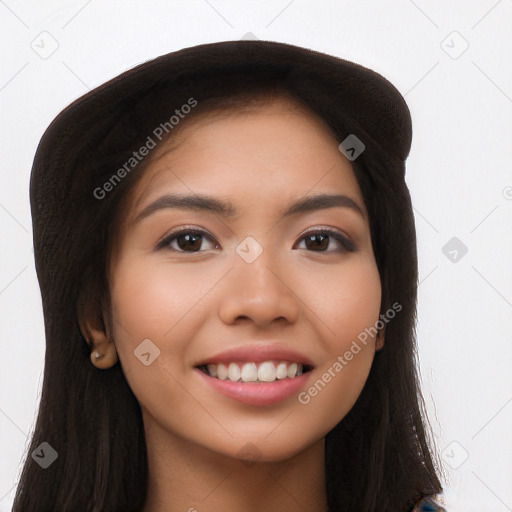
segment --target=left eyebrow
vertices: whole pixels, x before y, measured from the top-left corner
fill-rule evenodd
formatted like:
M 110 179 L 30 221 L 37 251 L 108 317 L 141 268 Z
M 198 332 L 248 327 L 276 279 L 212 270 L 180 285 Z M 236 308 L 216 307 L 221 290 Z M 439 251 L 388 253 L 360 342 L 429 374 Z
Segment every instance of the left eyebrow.
M 366 218 L 364 211 L 355 200 L 345 195 L 337 194 L 320 194 L 318 195 L 308 196 L 293 203 L 282 213 L 282 218 L 299 213 L 305 213 L 311 211 L 336 207 L 342 207 L 349 208 L 357 212 L 364 218 Z
M 209 196 L 201 194 L 188 194 L 184 195 L 176 194 L 167 194 L 155 200 L 141 211 L 136 217 L 132 223 L 135 224 L 158 210 L 171 208 L 176 209 L 182 209 L 194 211 L 204 211 L 217 213 L 226 218 L 233 218 L 238 214 L 238 210 L 231 202 L 222 200 Z M 283 218 L 300 213 L 306 213 L 312 211 L 336 207 L 343 207 L 351 209 L 356 212 L 364 218 L 366 218 L 364 211 L 355 200 L 345 195 L 335 194 L 317 194 L 319 195 L 308 196 L 290 204 L 285 210 L 281 212 L 281 218 Z

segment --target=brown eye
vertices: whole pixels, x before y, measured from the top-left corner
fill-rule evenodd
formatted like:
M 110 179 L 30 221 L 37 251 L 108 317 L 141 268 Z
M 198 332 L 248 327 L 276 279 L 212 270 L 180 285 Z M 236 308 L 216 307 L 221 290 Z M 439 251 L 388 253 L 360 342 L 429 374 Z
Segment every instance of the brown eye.
M 185 235 L 179 235 L 175 237 L 177 244 L 181 250 L 188 250 L 195 251 L 199 250 L 202 244 L 202 235 L 194 234 L 187 234 Z
M 170 234 L 158 244 L 157 249 L 168 249 L 180 252 L 202 252 L 201 247 L 204 241 L 207 240 L 211 242 L 215 245 L 215 249 L 219 247 L 215 242 L 213 238 L 201 231 L 186 229 L 188 230 L 181 230 Z
M 354 253 L 357 249 L 354 243 L 340 233 L 330 230 L 320 230 L 308 233 L 299 240 L 304 240 L 305 244 L 307 250 L 315 252 L 343 252 L 347 250 Z M 342 246 L 341 250 L 340 248 L 328 251 L 332 244 L 331 239 L 335 240 L 335 245 Z
M 315 234 L 311 235 L 304 237 L 306 248 L 310 250 L 316 250 L 323 251 L 327 249 L 329 245 L 329 238 L 327 235 L 319 234 Z
M 172 232 L 157 245 L 157 249 L 168 249 L 176 252 L 189 253 L 202 252 L 209 249 L 202 248 L 203 242 L 208 241 L 214 246 L 209 248 L 219 249 L 220 245 L 211 236 L 205 232 L 200 230 L 193 230 L 189 228 Z M 355 244 L 342 234 L 335 231 L 325 229 L 310 232 L 303 236 L 300 241 L 304 241 L 306 250 L 314 252 L 343 252 L 347 251 L 354 252 L 357 250 Z M 334 249 L 330 248 L 334 245 Z

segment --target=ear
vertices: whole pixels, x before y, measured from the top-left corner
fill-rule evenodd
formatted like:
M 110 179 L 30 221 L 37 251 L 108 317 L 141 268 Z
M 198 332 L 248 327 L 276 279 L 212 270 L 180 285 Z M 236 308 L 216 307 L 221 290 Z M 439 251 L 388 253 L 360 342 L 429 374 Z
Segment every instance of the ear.
M 382 350 L 384 346 L 385 335 L 385 331 L 386 327 L 384 324 L 384 327 L 378 331 L 376 338 L 375 350 L 378 351 Z
M 104 311 L 101 305 L 101 301 L 96 296 L 91 293 L 84 292 L 80 296 L 77 302 L 77 317 L 80 330 L 83 336 L 91 348 L 91 353 L 90 358 L 93 365 L 100 369 L 107 369 L 115 365 L 118 360 L 117 352 L 113 340 L 106 327 Z

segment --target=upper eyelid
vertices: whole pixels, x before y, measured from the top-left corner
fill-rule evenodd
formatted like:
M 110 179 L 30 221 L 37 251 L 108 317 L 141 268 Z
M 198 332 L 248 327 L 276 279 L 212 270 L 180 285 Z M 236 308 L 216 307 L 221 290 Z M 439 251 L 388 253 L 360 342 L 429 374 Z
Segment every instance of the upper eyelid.
M 184 226 L 186 227 L 177 228 L 172 230 L 161 238 L 156 245 L 156 249 L 157 249 L 168 244 L 168 241 L 173 239 L 180 235 L 180 234 L 184 233 L 184 234 L 193 232 L 207 237 L 211 240 L 215 241 L 217 239 L 207 231 L 201 228 Z
M 320 231 L 330 231 L 351 240 L 351 237 L 338 228 L 333 227 L 326 225 L 320 225 L 315 227 L 309 228 L 298 236 L 302 237 L 310 233 L 314 233 Z

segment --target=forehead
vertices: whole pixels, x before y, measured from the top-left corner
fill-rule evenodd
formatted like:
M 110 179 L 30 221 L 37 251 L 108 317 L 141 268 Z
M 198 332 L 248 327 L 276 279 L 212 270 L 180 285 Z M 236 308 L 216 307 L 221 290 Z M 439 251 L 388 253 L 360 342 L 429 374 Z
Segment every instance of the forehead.
M 132 214 L 163 192 L 200 193 L 232 198 L 241 205 L 280 203 L 309 193 L 338 192 L 349 194 L 359 201 L 363 209 L 361 194 L 351 164 L 338 149 L 339 142 L 324 121 L 297 102 L 288 98 L 275 98 L 269 102 L 250 105 L 240 110 L 225 110 L 199 116 L 184 124 L 178 132 L 155 152 L 152 162 L 148 165 L 133 194 Z

